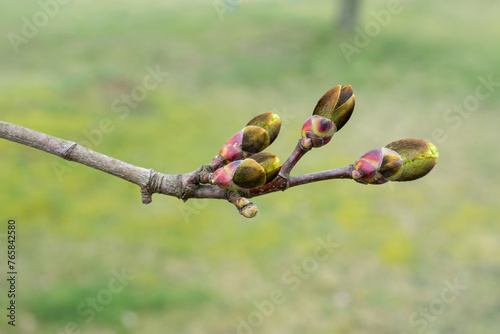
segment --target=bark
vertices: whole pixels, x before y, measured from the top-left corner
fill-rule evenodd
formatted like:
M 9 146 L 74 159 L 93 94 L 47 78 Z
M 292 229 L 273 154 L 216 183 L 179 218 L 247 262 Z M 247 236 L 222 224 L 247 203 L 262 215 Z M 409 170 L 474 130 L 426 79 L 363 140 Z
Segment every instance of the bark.
M 66 140 L 6 122 L 0 120 L 0 137 L 18 143 L 50 153 L 67 160 L 76 162 L 104 172 L 136 184 L 141 188 L 142 200 L 145 204 L 150 203 L 152 194 L 158 193 L 179 198 L 185 200 L 192 198 L 207 198 L 227 200 L 235 205 L 241 213 L 247 217 L 254 217 L 257 208 L 243 196 L 250 198 L 277 191 L 283 191 L 291 187 L 331 179 L 350 178 L 353 170 L 352 165 L 341 168 L 298 176 L 290 177 L 290 172 L 302 156 L 308 151 L 298 144 L 290 156 L 285 162 L 276 179 L 263 186 L 251 189 L 231 190 L 222 189 L 212 184 L 201 184 L 210 179 L 210 175 L 216 167 L 222 165 L 222 159 L 218 156 L 211 163 L 202 166 L 193 172 L 182 174 L 165 174 L 149 169 L 133 165 L 105 155 L 84 147 L 75 142 Z M 246 214 L 254 209 L 253 215 Z M 245 201 L 238 201 L 241 197 Z

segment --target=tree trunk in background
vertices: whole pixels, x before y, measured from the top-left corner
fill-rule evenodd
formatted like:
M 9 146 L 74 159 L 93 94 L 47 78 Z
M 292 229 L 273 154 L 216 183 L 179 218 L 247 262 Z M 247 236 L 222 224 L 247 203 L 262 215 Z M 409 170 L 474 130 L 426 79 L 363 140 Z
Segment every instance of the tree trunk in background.
M 357 15 L 359 10 L 360 0 L 341 0 L 338 22 L 339 26 L 342 30 L 352 30 L 356 26 L 357 20 Z

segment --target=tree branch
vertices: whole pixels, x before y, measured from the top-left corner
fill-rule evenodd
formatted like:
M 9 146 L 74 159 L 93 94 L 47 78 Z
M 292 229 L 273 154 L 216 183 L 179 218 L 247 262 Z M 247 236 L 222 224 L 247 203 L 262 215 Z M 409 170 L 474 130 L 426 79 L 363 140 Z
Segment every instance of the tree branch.
M 199 184 L 205 182 L 214 169 L 222 164 L 221 159 L 215 158 L 211 163 L 202 166 L 193 172 L 182 174 L 165 174 L 130 164 L 83 147 L 74 142 L 55 137 L 0 120 L 0 137 L 15 142 L 53 154 L 66 160 L 77 162 L 136 184 L 141 188 L 142 201 L 146 204 L 150 203 L 152 194 L 158 193 L 179 198 L 186 201 L 190 198 L 207 198 L 227 200 L 235 205 L 241 214 L 247 217 L 253 217 L 258 209 L 246 197 L 250 198 L 308 183 L 337 178 L 350 178 L 353 169 L 352 165 L 341 168 L 298 176 L 290 177 L 289 173 L 298 161 L 308 150 L 303 148 L 299 143 L 285 163 L 278 176 L 268 184 L 253 189 L 229 190 L 222 189 L 212 184 Z

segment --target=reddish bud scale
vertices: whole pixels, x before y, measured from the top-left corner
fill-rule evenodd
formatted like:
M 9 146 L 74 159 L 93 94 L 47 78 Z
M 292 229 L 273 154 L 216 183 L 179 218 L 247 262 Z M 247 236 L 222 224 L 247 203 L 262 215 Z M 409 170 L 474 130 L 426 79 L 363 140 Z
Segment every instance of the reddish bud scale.
M 382 149 L 374 149 L 367 152 L 363 155 L 355 162 L 354 167 L 355 171 L 354 171 L 352 176 L 355 180 L 363 183 L 367 183 L 378 184 L 388 182 L 378 171 L 384 158 Z
M 374 149 L 367 152 L 363 155 L 355 162 L 354 167 L 356 171 L 358 171 L 361 176 L 361 179 L 369 179 L 373 177 L 379 168 L 383 159 L 383 154 L 381 148 L 377 149 Z
M 335 124 L 330 120 L 324 117 L 316 115 L 313 115 L 307 119 L 303 125 L 301 133 L 303 138 L 310 138 L 312 141 L 312 147 L 320 147 L 328 143 L 331 139 L 336 130 Z
M 229 139 L 229 140 L 222 148 L 219 154 L 223 158 L 228 161 L 232 161 L 241 159 L 243 155 L 243 152 L 241 148 L 243 136 L 243 130 L 241 130 Z
M 233 162 L 232 162 L 225 166 L 218 169 L 214 172 L 214 183 L 219 187 L 225 189 L 229 189 L 233 187 L 233 177 L 236 170 L 239 165 L 241 164 L 242 160 L 238 160 Z
M 402 168 L 402 160 L 398 153 L 388 148 L 379 148 L 368 151 L 357 160 L 354 165 L 354 170 L 352 174 L 353 179 L 361 183 L 370 184 L 382 184 L 394 179 L 400 175 Z

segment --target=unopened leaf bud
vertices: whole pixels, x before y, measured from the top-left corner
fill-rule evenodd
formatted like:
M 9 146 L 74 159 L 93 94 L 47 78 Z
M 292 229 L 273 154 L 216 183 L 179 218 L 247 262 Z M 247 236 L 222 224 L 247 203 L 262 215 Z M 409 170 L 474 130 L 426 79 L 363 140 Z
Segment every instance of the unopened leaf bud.
M 242 188 L 248 188 L 246 189 L 262 186 L 266 181 L 266 173 L 263 167 L 253 159 L 248 158 L 243 160 L 240 165 L 236 169 L 233 178 L 233 183 Z
M 336 130 L 336 126 L 330 119 L 317 115 L 313 115 L 307 119 L 303 125 L 301 132 L 302 138 L 310 138 L 312 142 L 312 147 L 320 147 L 328 143 L 331 139 Z
M 242 162 L 242 160 L 237 160 L 217 169 L 214 173 L 214 183 L 219 187 L 225 189 L 229 189 L 234 188 L 233 177 L 237 168 Z
M 268 183 L 274 179 L 279 172 L 281 168 L 280 159 L 274 154 L 269 153 L 265 152 L 261 152 L 253 155 L 248 158 L 249 159 L 255 160 L 258 164 L 262 166 L 266 174 L 266 183 Z
M 244 197 L 239 197 L 236 202 L 236 206 L 239 210 L 240 209 L 246 206 L 251 203 L 250 200 Z
M 219 155 L 228 162 L 243 159 L 255 153 L 260 152 L 266 148 L 272 143 L 279 133 L 281 125 L 281 121 L 278 115 L 271 112 L 267 112 L 254 117 L 244 128 L 233 136 L 221 149 Z
M 251 126 L 247 126 L 242 130 L 243 134 L 241 148 L 244 151 L 250 153 L 257 153 L 267 148 L 270 144 L 270 139 L 268 133 L 262 127 L 255 126 L 249 125 Z
M 354 170 L 352 174 L 353 179 L 361 183 L 370 184 L 383 184 L 398 177 L 401 173 L 402 169 L 402 158 L 394 151 L 387 148 L 379 148 L 368 151 L 357 160 L 354 165 Z
M 350 118 L 354 109 L 355 103 L 355 97 L 351 85 L 345 85 L 341 86 L 339 85 L 334 87 L 325 93 L 318 102 L 314 110 L 313 115 L 317 115 L 325 117 L 334 122 L 338 131 L 345 125 Z
M 243 158 L 243 152 L 241 148 L 242 144 L 243 134 L 243 129 L 230 138 L 230 140 L 221 148 L 219 155 L 227 161 L 234 161 Z
M 263 167 L 254 160 L 252 159 L 246 159 L 234 161 L 218 169 L 214 173 L 214 183 L 219 187 L 225 189 L 231 189 L 252 188 L 262 186 L 266 181 L 266 173 Z
M 248 122 L 247 126 L 257 126 L 262 128 L 268 133 L 270 141 L 269 146 L 275 140 L 279 133 L 281 126 L 281 121 L 279 116 L 271 111 L 263 113 L 254 117 L 253 119 Z
M 428 174 L 433 168 L 436 165 L 439 154 L 436 146 L 429 142 L 419 139 L 403 139 L 391 143 L 385 146 L 386 147 L 398 153 L 402 159 L 402 171 L 397 177 L 392 180 L 396 181 L 411 181 L 422 177 Z
M 258 212 L 258 210 L 257 206 L 252 203 L 251 203 L 240 210 L 240 214 L 247 218 L 252 218 L 256 216 Z

